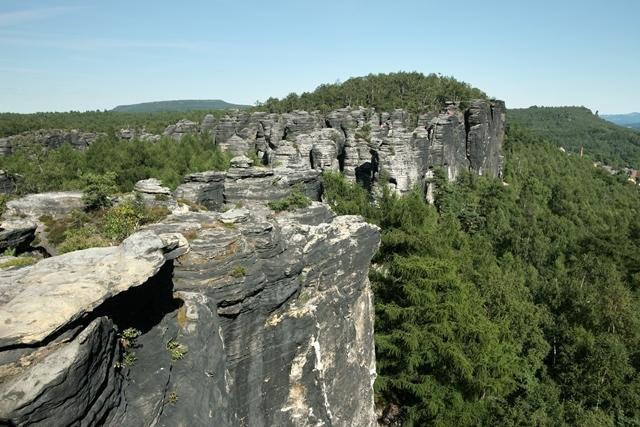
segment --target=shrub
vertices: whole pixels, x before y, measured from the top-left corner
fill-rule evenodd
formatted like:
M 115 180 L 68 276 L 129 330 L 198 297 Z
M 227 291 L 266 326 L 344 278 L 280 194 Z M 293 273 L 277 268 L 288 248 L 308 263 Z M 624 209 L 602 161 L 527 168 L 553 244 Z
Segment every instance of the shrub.
M 142 215 L 140 206 L 133 201 L 128 200 L 111 208 L 104 216 L 104 223 L 103 230 L 105 237 L 113 241 L 121 241 L 134 232 L 140 226 Z
M 174 340 L 171 340 L 167 343 L 166 348 L 169 353 L 171 357 L 172 362 L 174 362 L 183 359 L 188 351 L 188 347 Z
M 307 207 L 311 205 L 311 200 L 304 194 L 298 189 L 294 189 L 287 197 L 269 202 L 268 205 L 272 210 L 277 211 L 285 211 L 283 210 L 292 211 L 298 209 Z
M 117 191 L 118 189 L 116 182 L 117 175 L 113 172 L 108 172 L 100 175 L 92 173 L 87 174 L 83 177 L 85 183 L 82 197 L 87 210 L 97 210 L 111 206 L 111 200 L 109 196 Z
M 64 240 L 57 248 L 59 254 L 95 247 L 109 246 L 109 241 L 102 236 L 94 225 L 89 225 L 79 228 L 68 229 L 64 234 Z
M 237 278 L 243 277 L 246 276 L 246 269 L 244 266 L 240 266 L 240 265 L 234 268 L 230 274 L 232 277 Z

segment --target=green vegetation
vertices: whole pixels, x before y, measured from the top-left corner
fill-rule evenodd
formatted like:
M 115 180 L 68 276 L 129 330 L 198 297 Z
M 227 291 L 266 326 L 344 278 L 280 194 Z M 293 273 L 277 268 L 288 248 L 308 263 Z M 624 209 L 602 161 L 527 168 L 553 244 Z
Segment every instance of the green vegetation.
M 576 154 L 584 147 L 584 155 L 592 160 L 616 167 L 631 167 L 635 169 L 640 169 L 640 132 L 618 126 L 600 118 L 584 107 L 532 107 L 525 109 L 509 109 L 508 114 L 509 122 L 523 127 L 548 140 L 556 145 Z
M 113 172 L 107 172 L 107 173 L 100 175 L 89 173 L 83 176 L 85 183 L 83 190 L 83 194 L 82 198 L 85 205 L 88 210 L 94 210 L 106 208 L 111 206 L 112 202 L 109 196 L 118 190 L 116 183 L 116 174 Z
M 116 362 L 114 365 L 115 368 L 120 369 L 124 367 L 133 367 L 137 361 L 137 357 L 133 349 L 137 347 L 137 338 L 141 335 L 141 331 L 135 328 L 127 328 L 122 331 L 119 335 L 119 341 L 124 351 L 121 361 Z
M 66 217 L 56 218 L 49 216 L 43 216 L 39 219 L 43 222 L 49 243 L 56 247 L 59 254 L 94 247 L 107 246 L 117 244 L 134 232 L 143 225 L 160 221 L 169 214 L 168 209 L 161 207 L 147 207 L 140 200 L 128 198 L 108 209 L 91 210 L 86 212 L 76 210 Z
M 170 355 L 172 362 L 175 362 L 183 359 L 188 351 L 188 347 L 176 341 L 172 340 L 167 343 L 166 348 Z
M 22 256 L 4 262 L 0 262 L 0 269 L 4 269 L 14 267 L 22 267 L 34 264 L 37 261 L 36 258 L 28 256 Z
M 174 405 L 178 402 L 179 398 L 177 393 L 175 392 L 170 392 L 167 398 L 167 402 L 173 405 Z
M 114 173 L 117 190 L 124 192 L 131 191 L 138 180 L 154 177 L 160 179 L 165 185 L 174 188 L 182 182 L 183 176 L 189 173 L 208 170 L 227 170 L 231 156 L 215 147 L 213 141 L 205 136 L 186 136 L 178 143 L 166 137 L 159 142 L 138 141 L 121 141 L 114 138 L 104 138 L 95 142 L 85 151 L 76 150 L 67 145 L 48 151 L 38 144 L 28 145 L 20 149 L 13 155 L 0 157 L 0 169 L 19 174 L 24 177 L 19 188 L 21 194 L 47 191 L 80 189 L 95 186 L 95 191 L 102 190 L 102 195 L 96 193 L 89 198 L 101 196 L 113 189 L 108 178 Z M 100 204 L 106 199 L 89 201 Z
M 441 172 L 436 174 L 437 190 L 435 206 L 426 204 L 419 190 L 401 198 L 386 190 L 373 207 L 365 191 L 336 174 L 324 174 L 325 194 L 338 214 L 359 214 L 382 227 L 382 242 L 370 276 L 375 296 L 377 369 L 376 395 L 379 405 L 399 404 L 403 425 L 638 425 L 640 421 L 640 232 L 636 214 L 640 211 L 639 189 L 595 167 L 589 160 L 563 154 L 552 144 L 522 129 L 511 127 L 506 142 L 505 187 L 500 180 L 464 174 L 456 183 L 447 183 Z
M 145 129 L 149 133 L 161 134 L 167 127 L 182 119 L 186 119 L 200 123 L 206 114 L 212 114 L 218 117 L 228 113 L 222 110 L 206 111 L 134 113 L 112 111 L 60 112 L 26 114 L 10 113 L 0 113 L 0 137 L 14 135 L 27 131 L 43 129 L 63 129 L 68 130 L 79 129 L 85 132 L 104 132 L 111 136 L 121 129 Z
M 238 265 L 231 271 L 230 275 L 235 278 L 240 278 L 246 276 L 246 269 L 244 266 Z
M 174 100 L 170 101 L 165 101 L 149 102 L 127 105 L 120 105 L 111 110 L 115 112 L 140 113 L 167 112 L 183 112 L 203 110 L 218 110 L 238 108 L 246 108 L 250 106 L 237 104 L 228 103 L 222 100 Z
M 460 82 L 451 77 L 440 76 L 435 74 L 424 75 L 416 72 L 397 72 L 399 73 L 380 74 L 351 78 L 342 83 L 328 84 L 321 85 L 312 92 L 305 92 L 300 95 L 293 93 L 282 99 L 270 98 L 255 108 L 259 110 L 267 110 L 271 112 L 288 112 L 298 109 L 310 111 L 315 110 L 328 111 L 349 106 L 356 107 L 361 106 L 374 108 L 380 111 L 390 111 L 401 106 L 413 113 L 428 111 L 436 111 L 442 108 L 447 101 L 459 102 L 464 105 L 468 100 L 486 98 L 486 94 L 478 89 L 472 87 L 466 83 Z
M 311 205 L 311 201 L 301 190 L 296 188 L 290 193 L 287 197 L 269 202 L 268 205 L 271 209 L 278 212 L 287 210 L 288 211 L 294 211 L 294 210 L 307 207 Z
M 640 129 L 640 113 L 637 112 L 633 113 L 623 114 L 605 115 L 601 115 L 602 118 L 617 125 L 624 127 L 631 128 Z

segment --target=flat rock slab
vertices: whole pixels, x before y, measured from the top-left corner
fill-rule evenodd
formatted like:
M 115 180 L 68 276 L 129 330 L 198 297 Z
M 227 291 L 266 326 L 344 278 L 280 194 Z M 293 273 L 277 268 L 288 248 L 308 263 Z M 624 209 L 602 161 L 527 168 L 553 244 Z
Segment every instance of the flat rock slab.
M 82 193 L 77 191 L 62 191 L 60 192 L 52 192 L 32 194 L 7 202 L 7 210 L 3 217 L 10 217 L 12 216 L 38 218 L 43 215 L 60 216 L 69 214 L 71 211 L 84 208 L 84 203 L 82 199 Z
M 142 284 L 157 273 L 164 263 L 187 252 L 189 247 L 188 242 L 180 233 L 159 234 L 148 231 L 143 231 L 131 235 L 118 247 L 94 248 L 72 252 L 43 260 L 32 266 L 9 272 L 0 272 L 0 347 L 36 344 L 93 309 L 112 296 Z

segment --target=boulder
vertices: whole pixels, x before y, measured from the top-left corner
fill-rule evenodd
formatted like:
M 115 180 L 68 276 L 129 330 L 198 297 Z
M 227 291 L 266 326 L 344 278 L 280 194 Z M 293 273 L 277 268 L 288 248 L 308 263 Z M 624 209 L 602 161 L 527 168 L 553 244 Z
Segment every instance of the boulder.
M 19 218 L 4 219 L 0 224 L 0 253 L 1 253 L 10 248 L 14 248 L 19 252 L 26 250 L 34 239 L 37 226 L 37 224 L 32 221 Z
M 32 266 L 19 270 L 19 276 L 13 275 L 9 284 L 4 277 L 4 272 L 0 272 L 0 300 L 5 302 L 0 308 L 0 349 L 9 346 L 39 343 L 93 310 L 110 297 L 142 284 L 157 273 L 164 263 L 186 253 L 190 245 L 181 234 L 165 234 L 159 235 L 149 232 L 138 232 L 125 239 L 120 246 L 81 250 L 45 259 Z
M 21 178 L 19 175 L 9 173 L 3 170 L 0 170 L 0 194 L 11 194 L 16 192 L 19 183 Z
M 44 215 L 48 215 L 56 217 L 67 215 L 74 210 L 83 209 L 84 205 L 82 198 L 82 193 L 77 191 L 61 191 L 59 192 L 52 192 L 33 194 L 9 201 L 7 207 L 4 217 L 25 217 L 33 219 L 37 219 Z
M 189 202 L 204 206 L 210 209 L 220 209 L 224 203 L 224 187 L 226 172 L 210 171 L 187 175 L 184 179 L 184 184 L 177 187 L 174 193 L 175 198 L 185 200 Z

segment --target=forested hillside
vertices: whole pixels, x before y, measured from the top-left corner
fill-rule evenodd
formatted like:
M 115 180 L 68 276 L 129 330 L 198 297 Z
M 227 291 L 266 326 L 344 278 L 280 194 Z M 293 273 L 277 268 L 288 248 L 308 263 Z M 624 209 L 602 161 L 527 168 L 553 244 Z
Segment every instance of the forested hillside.
M 293 93 L 282 99 L 270 98 L 255 108 L 259 110 L 267 110 L 273 112 L 286 112 L 294 110 L 313 110 L 328 111 L 349 106 L 356 107 L 360 106 L 375 108 L 379 111 L 391 111 L 396 108 L 403 108 L 413 112 L 437 111 L 444 106 L 447 101 L 459 102 L 463 105 L 469 100 L 487 98 L 486 94 L 480 90 L 453 78 L 432 74 L 426 75 L 415 72 L 399 72 L 386 74 L 371 74 L 367 76 L 351 78 L 342 83 L 326 84 L 321 85 L 312 92 L 305 92 L 300 95 Z
M 147 132 L 159 134 L 163 132 L 168 125 L 174 124 L 181 119 L 188 119 L 199 123 L 206 114 L 220 115 L 224 114 L 224 110 L 211 110 L 209 111 L 193 111 L 183 112 L 179 111 L 165 112 L 140 112 L 136 113 L 111 111 L 63 112 L 47 112 L 28 114 L 6 113 L 0 113 L 0 137 L 18 134 L 22 132 L 43 129 L 79 129 L 86 132 L 105 132 L 112 134 L 116 131 L 124 128 L 139 129 L 145 128 Z
M 636 113 L 621 114 L 601 115 L 601 117 L 608 121 L 623 127 L 631 128 L 640 129 L 640 113 L 634 112 Z
M 382 243 L 371 276 L 375 294 L 378 379 L 376 385 L 380 406 L 399 405 L 404 425 L 585 425 L 637 425 L 640 421 L 640 228 L 637 215 L 640 210 L 639 189 L 593 167 L 590 161 L 561 153 L 554 145 L 512 125 L 508 133 L 505 185 L 498 180 L 468 175 L 451 184 L 440 178 L 435 207 L 426 203 L 419 191 L 401 199 L 387 191 L 375 208 L 364 191 L 335 174 L 325 176 L 327 198 L 339 213 L 359 213 L 382 227 Z
M 213 110 L 239 108 L 247 108 L 247 105 L 234 104 L 221 100 L 173 100 L 171 101 L 165 101 L 149 102 L 134 104 L 117 106 L 111 111 L 124 112 L 176 112 L 195 111 L 202 110 L 206 111 Z
M 521 126 L 547 139 L 551 142 L 572 152 L 577 153 L 584 147 L 584 155 L 594 160 L 616 167 L 629 167 L 640 170 L 640 132 L 632 129 L 623 128 L 600 118 L 584 107 L 531 107 L 526 109 L 511 109 L 508 113 L 510 122 Z

